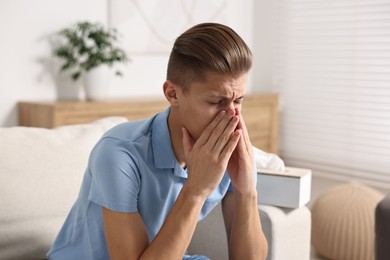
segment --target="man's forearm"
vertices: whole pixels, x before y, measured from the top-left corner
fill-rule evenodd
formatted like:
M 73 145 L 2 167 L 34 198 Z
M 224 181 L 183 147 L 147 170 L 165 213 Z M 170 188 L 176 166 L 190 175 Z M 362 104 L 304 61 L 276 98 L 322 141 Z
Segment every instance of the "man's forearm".
M 197 224 L 198 218 L 206 198 L 201 196 L 195 195 L 189 190 L 184 187 L 183 188 L 166 219 L 161 229 L 154 239 L 145 251 L 140 259 L 166 259 L 170 260 L 175 259 L 182 259 L 183 256 L 190 242 Z
M 246 195 L 234 194 L 234 207 L 229 239 L 229 256 L 230 260 L 241 259 L 265 259 L 267 255 L 268 249 L 267 242 L 263 233 L 261 225 L 257 202 L 257 193 L 255 192 Z

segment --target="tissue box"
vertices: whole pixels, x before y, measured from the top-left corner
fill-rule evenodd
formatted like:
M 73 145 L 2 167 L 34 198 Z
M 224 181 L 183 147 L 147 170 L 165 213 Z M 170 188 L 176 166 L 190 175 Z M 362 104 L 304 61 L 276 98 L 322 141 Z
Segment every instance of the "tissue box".
M 301 168 L 285 167 L 285 171 L 279 171 L 263 169 L 257 169 L 258 175 L 257 183 L 258 199 L 258 204 L 264 204 L 290 208 L 297 208 L 302 206 L 309 202 L 311 194 L 311 170 Z

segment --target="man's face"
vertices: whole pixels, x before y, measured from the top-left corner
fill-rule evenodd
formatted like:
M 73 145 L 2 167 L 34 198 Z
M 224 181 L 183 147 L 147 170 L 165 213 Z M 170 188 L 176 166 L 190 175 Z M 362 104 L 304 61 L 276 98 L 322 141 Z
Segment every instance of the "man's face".
M 227 113 L 230 109 L 236 112 L 241 111 L 241 107 L 246 90 L 247 75 L 246 73 L 236 79 L 229 76 L 212 73 L 207 73 L 205 82 L 193 83 L 190 88 L 186 93 L 180 93 L 179 106 L 183 126 L 188 130 L 192 137 L 196 140 L 198 139 L 204 130 L 218 113 L 224 109 Z

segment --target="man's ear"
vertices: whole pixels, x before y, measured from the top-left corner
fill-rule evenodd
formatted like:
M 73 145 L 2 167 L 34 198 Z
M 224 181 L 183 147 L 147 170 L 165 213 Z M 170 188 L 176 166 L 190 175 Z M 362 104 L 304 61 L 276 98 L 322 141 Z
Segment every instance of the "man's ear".
M 175 84 L 171 81 L 170 80 L 166 80 L 163 85 L 163 88 L 164 94 L 166 98 L 171 105 L 172 106 L 177 106 L 178 104 L 178 95 L 180 95 L 181 88 L 177 85 Z

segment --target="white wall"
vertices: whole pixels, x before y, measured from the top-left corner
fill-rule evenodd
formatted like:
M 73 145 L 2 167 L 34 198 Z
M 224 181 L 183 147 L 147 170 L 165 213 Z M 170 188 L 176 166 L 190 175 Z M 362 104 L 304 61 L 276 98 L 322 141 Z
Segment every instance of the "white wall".
M 17 102 L 21 100 L 52 100 L 56 98 L 56 93 L 52 78 L 42 63 L 50 54 L 50 49 L 47 36 L 63 27 L 80 19 L 88 19 L 92 21 L 106 21 L 106 4 L 105 0 L 72 0 L 62 1 L 40 0 L 29 1 L 29 0 L 0 1 L 0 97 L 0 125 L 5 126 L 17 125 Z
M 254 65 L 252 71 L 253 80 L 256 84 L 256 91 L 268 92 L 272 90 L 272 46 L 274 38 L 273 30 L 275 26 L 272 16 L 275 5 L 278 0 L 255 0 L 253 8 L 254 12 L 253 21 L 254 26 L 253 39 L 253 43 L 255 47 L 253 52 L 254 58 Z
M 17 105 L 18 101 L 49 100 L 55 100 L 63 95 L 58 91 L 52 74 L 53 70 L 52 64 L 48 62 L 51 50 L 49 45 L 48 36 L 62 28 L 76 21 L 82 20 L 99 21 L 107 24 L 107 0 L 59 0 L 55 1 L 47 0 L 13 0 L 13 1 L 0 1 L 0 110 L 0 126 L 12 126 L 17 125 L 18 116 Z M 124 78 L 114 78 L 109 94 L 111 98 L 143 96 L 162 96 L 162 85 L 165 79 L 168 55 L 135 55 L 130 57 L 132 61 L 125 67 Z M 229 25 L 235 29 L 244 39 L 256 54 L 257 50 L 254 45 L 253 36 L 254 28 L 257 36 L 260 30 L 254 26 L 255 0 L 229 0 L 228 15 L 232 18 Z M 251 77 L 248 85 L 249 91 L 264 90 L 267 83 L 261 83 L 256 89 L 256 81 Z M 261 75 L 264 71 L 265 64 L 263 59 L 261 67 L 253 72 L 260 81 L 264 81 Z M 255 54 L 255 65 L 258 58 Z

